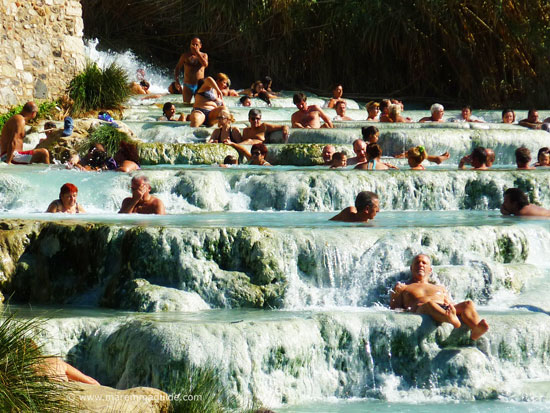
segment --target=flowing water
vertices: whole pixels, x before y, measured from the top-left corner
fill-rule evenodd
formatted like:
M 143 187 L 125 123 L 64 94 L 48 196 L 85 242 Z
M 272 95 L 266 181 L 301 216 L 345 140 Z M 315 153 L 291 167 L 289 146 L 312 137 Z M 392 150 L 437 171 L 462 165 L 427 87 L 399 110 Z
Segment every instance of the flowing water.
M 48 350 L 63 356 L 103 383 L 121 388 L 138 385 L 162 386 L 163 371 L 170 362 L 183 358 L 199 365 L 214 364 L 221 368 L 221 381 L 244 401 L 257 400 L 282 412 L 504 412 L 546 412 L 550 395 L 550 306 L 544 293 L 549 287 L 550 220 L 502 217 L 498 211 L 505 188 L 520 187 L 529 192 L 532 200 L 550 209 L 550 168 L 519 172 L 513 168 L 514 148 L 525 144 L 535 155 L 540 146 L 550 146 L 550 135 L 542 131 L 529 131 L 515 125 L 449 123 L 442 125 L 380 125 L 380 142 L 386 156 L 423 144 L 431 154 L 450 152 L 450 160 L 422 171 L 410 171 L 403 161 L 393 160 L 401 169 L 392 171 L 358 171 L 287 165 L 271 167 L 165 164 L 143 167 L 142 173 L 150 178 L 153 191 L 166 204 L 167 216 L 126 216 L 116 214 L 123 199 L 129 195 L 130 176 L 113 172 L 93 173 L 65 169 L 62 165 L 24 167 L 0 165 L 0 218 L 10 226 L 23 221 L 19 231 L 29 244 L 22 258 L 21 279 L 30 274 L 25 268 L 47 263 L 40 274 L 42 284 L 33 287 L 33 277 L 22 290 L 42 306 L 13 306 L 20 317 L 48 316 L 47 328 L 41 333 Z M 431 255 L 435 281 L 446 285 L 456 301 L 473 299 L 492 328 L 479 342 L 471 342 L 464 327 L 454 331 L 449 324 L 438 326 L 421 316 L 388 310 L 388 293 L 396 281 L 406 279 L 409 260 L 420 251 Z M 190 108 L 181 104 L 181 97 L 170 95 L 150 100 L 132 99 L 123 119 L 142 141 L 173 144 L 205 142 L 213 128 L 191 129 L 186 122 L 157 122 L 164 101 L 176 102 L 177 110 L 189 114 Z M 290 144 L 332 143 L 348 151 L 366 123 L 363 105 L 349 100 L 348 113 L 355 121 L 337 124 L 337 130 L 291 131 Z M 372 190 L 379 194 L 382 212 L 368 224 L 345 224 L 327 220 L 352 203 L 360 190 Z M 43 213 L 66 181 L 79 186 L 78 201 L 89 213 L 71 216 Z M 498 162 L 491 171 L 458 171 L 455 164 L 477 144 L 494 148 Z M 131 265 L 132 277 L 145 280 L 140 310 L 124 294 L 111 297 L 112 280 Z M 291 91 L 268 107 L 264 102 L 252 102 L 263 111 L 265 122 L 288 124 L 293 111 Z M 120 55 L 98 52 L 92 42 L 87 53 L 100 64 L 115 60 L 133 76 L 143 65 L 130 54 Z M 164 91 L 171 79 L 149 66 L 145 69 L 156 93 Z M 239 107 L 235 97 L 227 102 L 240 128 L 246 124 L 248 108 Z M 79 276 L 63 260 L 94 274 L 94 282 L 82 279 L 80 284 L 61 280 Z M 499 122 L 499 111 L 474 111 L 489 122 Z M 416 120 L 427 114 L 427 110 L 406 110 L 404 115 Z M 74 246 L 76 253 L 58 258 L 64 242 Z M 307 103 L 323 105 L 327 100 L 311 95 Z M 104 302 L 117 303 L 118 311 L 101 307 Z M 284 151 L 284 145 L 269 144 L 269 151 Z M 43 136 L 29 135 L 29 147 Z M 458 111 L 447 111 L 446 117 L 458 116 Z

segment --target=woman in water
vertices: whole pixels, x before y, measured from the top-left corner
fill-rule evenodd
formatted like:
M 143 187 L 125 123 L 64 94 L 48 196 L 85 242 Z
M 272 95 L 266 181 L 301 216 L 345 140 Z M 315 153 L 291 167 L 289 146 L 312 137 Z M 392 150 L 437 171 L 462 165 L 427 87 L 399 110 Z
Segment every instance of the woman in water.
M 337 102 L 344 99 L 342 99 L 343 93 L 343 86 L 340 84 L 336 84 L 333 88 L 332 90 L 333 96 L 329 101 L 327 105 L 327 108 L 333 108 L 335 107 Z
M 218 73 L 215 77 L 216 82 L 220 87 L 223 96 L 232 96 L 236 97 L 240 95 L 234 90 L 229 88 L 231 84 L 231 82 L 227 75 L 223 73 Z
M 508 124 L 512 124 L 515 123 L 516 117 L 515 112 L 511 109 L 504 109 L 502 112 L 502 123 Z
M 377 170 L 398 169 L 398 168 L 388 163 L 381 162 L 382 151 L 381 147 L 377 143 L 372 143 L 367 145 L 366 153 L 368 161 L 357 165 L 355 169 L 373 170 Z
M 226 109 L 219 113 L 218 120 L 218 128 L 213 131 L 209 141 L 209 143 L 214 143 L 241 142 L 242 138 L 240 131 L 237 127 L 232 127 L 231 125 L 235 120 L 232 114 Z
M 191 127 L 197 127 L 202 125 L 209 126 L 213 125 L 220 114 L 225 108 L 223 97 L 220 86 L 225 87 L 226 82 L 222 80 L 218 83 L 211 77 L 206 77 L 200 85 L 195 95 L 195 101 L 192 112 L 187 116 Z
M 73 214 L 76 213 L 84 213 L 86 212 L 83 207 L 78 204 L 77 201 L 78 188 L 74 185 L 70 183 L 65 183 L 60 190 L 59 199 L 52 201 L 48 208 L 46 212 L 51 213 L 58 213 L 60 212 Z

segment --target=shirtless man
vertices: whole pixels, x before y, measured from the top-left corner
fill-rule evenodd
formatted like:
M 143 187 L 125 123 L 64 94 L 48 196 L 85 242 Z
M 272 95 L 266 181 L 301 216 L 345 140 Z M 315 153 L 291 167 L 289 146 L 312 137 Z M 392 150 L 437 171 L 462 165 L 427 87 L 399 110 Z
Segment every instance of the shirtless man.
M 515 150 L 515 155 L 517 167 L 518 170 L 526 170 L 535 169 L 535 167 L 531 166 L 530 163 L 532 159 L 531 154 L 529 149 L 525 147 L 520 147 Z
M 333 128 L 333 124 L 327 116 L 321 109 L 319 106 L 315 105 L 308 106 L 306 102 L 308 98 L 302 93 L 296 93 L 293 98 L 294 103 L 299 110 L 292 115 L 291 119 L 293 128 L 310 128 L 315 129 L 323 127 L 324 128 Z M 321 126 L 319 118 L 321 118 L 325 123 Z
M 332 157 L 335 152 L 335 148 L 334 146 L 329 144 L 324 147 L 322 151 L 323 165 L 326 166 L 330 166 L 332 163 Z
M 419 120 L 420 123 L 429 122 L 439 122 L 437 123 L 446 122 L 443 118 L 444 114 L 444 109 L 443 105 L 436 103 L 435 103 L 430 107 L 431 116 L 427 117 L 424 117 Z
M 366 222 L 375 218 L 375 217 L 379 211 L 379 200 L 376 193 L 368 191 L 362 191 L 357 196 L 355 200 L 355 206 L 350 206 L 341 211 L 340 213 L 330 219 L 334 221 L 353 222 Z
M 243 129 L 242 139 L 241 144 L 253 144 L 265 142 L 269 144 L 269 137 L 272 132 L 282 131 L 283 141 L 287 142 L 289 134 L 289 128 L 285 125 L 274 125 L 261 122 L 262 112 L 258 109 L 250 109 L 248 116 L 251 126 Z
M 361 139 L 356 139 L 353 143 L 353 150 L 356 155 L 356 156 L 348 159 L 347 161 L 347 165 L 354 165 L 363 163 L 367 162 L 367 161 L 366 151 L 367 145 L 365 141 Z
M 190 44 L 190 48 L 189 52 L 183 53 L 180 58 L 176 66 L 174 73 L 176 83 L 179 83 L 179 75 L 183 66 L 184 70 L 183 91 L 183 103 L 190 103 L 191 99 L 197 90 L 197 86 L 198 80 L 205 78 L 205 69 L 208 65 L 208 55 L 200 51 L 202 46 L 201 40 L 198 38 L 193 38 Z
M 335 121 L 352 121 L 353 119 L 346 115 L 347 104 L 345 100 L 341 100 L 337 102 L 335 106 L 335 110 L 337 115 L 332 119 Z
M 428 279 L 431 274 L 431 263 L 428 255 L 420 254 L 414 257 L 410 267 L 411 273 L 411 280 L 406 284 L 398 282 L 391 293 L 390 298 L 390 309 L 396 309 L 400 308 L 414 313 L 430 315 L 435 321 L 441 323 L 446 322 L 452 324 L 456 329 L 462 325 L 461 321 L 471 329 L 471 340 L 477 340 L 488 331 L 489 326 L 486 320 L 480 318 L 472 301 L 468 300 L 455 305 L 451 300 L 445 287 L 429 283 Z
M 152 214 L 165 215 L 165 208 L 163 202 L 159 199 L 151 195 L 150 194 L 151 186 L 147 177 L 145 176 L 137 176 L 132 179 L 131 184 L 132 197 L 125 198 L 122 203 L 119 213 L 125 213 Z
M 489 165 L 488 157 L 489 154 L 486 148 L 480 147 L 475 147 L 471 154 L 463 157 L 459 162 L 458 169 L 465 169 L 465 165 L 469 163 L 472 167 L 472 169 L 479 170 L 486 170 L 492 165 L 492 161 Z M 493 156 L 493 162 L 494 160 L 494 151 L 490 150 Z
M 38 106 L 33 102 L 27 102 L 19 114 L 12 116 L 4 125 L 1 132 L 0 143 L 0 160 L 9 164 L 20 164 L 41 163 L 50 164 L 50 158 L 48 150 L 43 148 L 26 151 L 23 151 L 23 140 L 25 136 L 25 123 L 35 118 L 38 112 Z
M 466 105 L 462 107 L 460 117 L 452 119 L 453 122 L 471 122 L 484 123 L 484 121 L 477 117 L 473 115 L 472 114 L 472 108 L 468 105 Z
M 539 115 L 537 110 L 535 109 L 529 109 L 527 118 L 519 121 L 518 124 L 521 126 L 526 127 L 532 129 L 541 129 L 542 124 L 543 123 L 539 121 Z
M 504 199 L 500 210 L 503 215 L 526 216 L 542 216 L 546 217 L 550 216 L 550 210 L 531 204 L 530 203 L 525 193 L 520 188 L 509 188 L 504 193 Z

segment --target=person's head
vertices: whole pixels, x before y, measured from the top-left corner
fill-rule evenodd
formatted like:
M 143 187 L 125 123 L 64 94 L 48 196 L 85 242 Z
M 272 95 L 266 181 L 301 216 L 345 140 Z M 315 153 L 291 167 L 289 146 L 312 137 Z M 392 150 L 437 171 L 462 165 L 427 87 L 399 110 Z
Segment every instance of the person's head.
M 353 143 L 353 150 L 357 157 L 364 157 L 366 152 L 366 148 L 367 146 L 365 142 L 361 139 L 356 139 Z
M 362 212 L 366 213 L 369 219 L 373 219 L 379 211 L 379 200 L 377 194 L 373 192 L 369 191 L 362 191 L 356 196 L 355 203 L 355 207 L 358 213 Z
M 169 85 L 168 90 L 170 94 L 182 94 L 182 88 L 180 83 L 176 82 L 173 82 Z
M 258 143 L 251 146 L 251 152 L 250 152 L 252 156 L 251 161 L 252 164 L 255 164 L 260 163 L 264 161 L 267 154 L 268 150 L 265 144 L 261 143 Z
M 142 185 L 145 187 L 145 194 L 147 194 L 151 191 L 151 186 L 149 180 L 146 176 L 142 175 L 138 176 L 136 176 L 132 178 L 131 183 L 131 189 L 132 193 L 134 193 L 138 191 Z
M 392 99 L 390 100 L 391 104 L 395 104 L 399 106 L 402 113 L 403 110 L 404 112 L 404 106 L 403 102 L 397 99 Z
M 329 164 L 332 160 L 332 158 L 335 152 L 335 150 L 334 146 L 329 144 L 324 147 L 322 151 L 322 157 L 325 165 Z
M 248 118 L 251 125 L 251 127 L 258 127 L 261 125 L 261 121 L 262 115 L 261 110 L 257 109 L 251 109 L 248 114 Z
M 486 168 L 487 164 L 487 152 L 485 148 L 483 147 L 475 147 L 471 154 L 471 163 L 472 167 L 477 168 L 481 168 L 485 166 Z
M 531 154 L 529 149 L 525 147 L 519 147 L 521 148 L 517 148 L 515 152 L 516 162 L 518 168 L 527 166 L 531 160 Z
M 57 128 L 56 124 L 53 122 L 49 121 L 44 124 L 44 133 L 46 134 L 46 138 L 47 137 L 51 136 L 52 132 L 54 132 Z
M 258 98 L 265 102 L 269 105 L 271 105 L 271 102 L 269 94 L 266 90 L 261 90 L 257 95 Z
M 421 281 L 425 279 L 430 276 L 432 271 L 430 258 L 424 254 L 419 254 L 414 257 L 410 266 L 412 280 L 416 282 Z
M 219 72 L 215 76 L 215 80 L 217 84 L 220 89 L 225 89 L 229 87 L 231 83 L 229 77 L 224 73 Z
M 65 208 L 69 208 L 73 207 L 76 203 L 77 199 L 78 188 L 74 184 L 70 183 L 65 183 L 60 189 L 59 199 L 60 199 L 62 203 Z
M 527 196 L 521 189 L 517 188 L 509 188 L 504 192 L 504 196 L 503 203 L 501 207 L 501 214 L 508 215 L 512 214 L 517 215 L 522 208 L 530 204 Z
M 509 109 L 504 109 L 502 112 L 502 122 L 507 124 L 511 124 L 515 122 L 516 118 L 515 112 L 511 109 L 507 108 Z
M 342 117 L 345 116 L 346 109 L 347 107 L 347 103 L 343 100 L 339 100 L 336 104 L 335 106 L 335 110 L 337 114 L 337 115 Z
M 38 106 L 33 102 L 31 101 L 27 101 L 29 102 L 26 102 L 21 111 L 21 115 L 26 118 L 29 119 L 33 119 L 36 117 L 39 110 Z
M 263 91 L 265 91 L 265 87 L 262 81 L 255 81 L 252 85 L 252 87 L 251 88 L 254 94 L 258 94 Z
M 378 114 L 380 110 L 380 104 L 374 101 L 371 101 L 366 104 L 366 109 L 370 118 L 375 118 Z
M 221 127 L 225 125 L 229 126 L 229 125 L 235 121 L 234 117 L 227 109 L 223 109 L 219 114 L 217 118 L 218 123 L 218 127 Z
M 434 103 L 431 107 L 430 109 L 431 115 L 433 121 L 437 121 L 443 118 L 444 112 L 444 106 L 438 103 Z
M 388 114 L 391 119 L 395 121 L 400 114 L 401 112 L 401 106 L 397 104 L 391 104 L 389 108 Z
M 307 110 L 307 98 L 305 94 L 301 92 L 294 94 L 293 98 L 293 102 L 299 110 Z
M 337 152 L 332 155 L 332 159 L 331 166 L 332 168 L 345 167 L 347 166 L 347 154 L 344 152 Z
M 175 105 L 170 102 L 166 102 L 163 106 L 163 115 L 167 117 L 165 118 L 171 119 L 175 114 L 176 110 Z
M 223 164 L 226 165 L 236 165 L 238 164 L 238 160 L 235 156 L 231 155 L 227 155 L 224 159 Z
M 150 87 L 150 83 L 148 81 L 144 80 L 142 80 L 141 82 L 140 80 L 140 85 L 145 92 L 147 92 L 148 91 Z
M 539 119 L 539 115 L 537 110 L 533 108 L 528 111 L 527 120 L 528 122 L 533 123 L 537 123 Z
M 335 99 L 339 99 L 342 97 L 343 93 L 343 86 L 341 84 L 337 84 L 332 87 L 333 98 Z
M 550 148 L 546 147 L 543 147 L 539 149 L 537 157 L 538 162 L 539 166 L 550 166 Z
M 391 105 L 391 101 L 388 99 L 384 99 L 380 102 L 379 107 L 380 111 L 384 114 L 387 114 Z
M 462 119 L 466 121 L 470 121 L 471 113 L 472 115 L 472 110 L 470 106 L 468 105 L 466 105 L 462 107 L 461 112 Z
M 379 130 L 377 127 L 373 126 L 369 126 L 367 127 L 362 127 L 361 131 L 362 133 L 363 140 L 368 143 L 377 143 L 379 138 Z
M 261 80 L 261 81 L 263 84 L 265 89 L 268 90 L 271 88 L 272 84 L 272 79 L 271 77 L 266 75 Z
M 427 159 L 428 155 L 424 147 L 425 146 L 415 146 L 417 147 L 410 148 L 407 152 L 407 156 L 408 162 L 410 167 L 415 167 L 419 165 L 426 159 Z
M 200 39 L 201 38 L 196 37 L 192 39 L 191 38 L 190 47 L 191 48 L 195 48 L 198 50 L 200 50 L 202 47 L 202 43 Z
M 382 150 L 380 146 L 376 143 L 371 143 L 367 145 L 366 150 L 366 155 L 368 160 L 376 159 L 382 156 Z
M 487 167 L 491 167 L 495 161 L 495 154 L 494 150 L 490 148 L 486 148 L 485 150 L 487 155 L 487 159 L 486 164 Z
M 242 106 L 247 107 L 251 106 L 251 101 L 250 97 L 245 95 L 240 98 L 239 101 Z

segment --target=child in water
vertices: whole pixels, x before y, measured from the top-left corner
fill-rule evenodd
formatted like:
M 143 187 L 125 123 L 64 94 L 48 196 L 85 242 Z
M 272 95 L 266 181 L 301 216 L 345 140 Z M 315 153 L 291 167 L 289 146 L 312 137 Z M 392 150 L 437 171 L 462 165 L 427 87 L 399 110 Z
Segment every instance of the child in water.
M 337 152 L 333 154 L 330 169 L 342 168 L 347 166 L 347 156 L 345 152 Z
M 539 160 L 533 165 L 536 167 L 550 167 L 550 148 L 546 147 L 544 147 L 539 149 L 537 159 Z
M 410 148 L 407 152 L 406 156 L 408 161 L 408 163 L 412 170 L 426 170 L 422 164 L 423 161 L 427 159 L 428 155 L 424 147 L 422 146 L 418 146 L 416 147 Z

